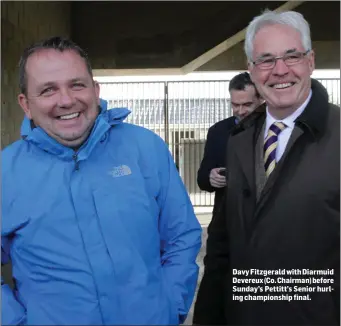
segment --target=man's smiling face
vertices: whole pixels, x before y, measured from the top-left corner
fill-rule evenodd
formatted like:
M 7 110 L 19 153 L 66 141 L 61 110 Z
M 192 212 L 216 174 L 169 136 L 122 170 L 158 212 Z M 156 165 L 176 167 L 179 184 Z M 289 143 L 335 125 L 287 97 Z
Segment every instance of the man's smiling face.
M 98 114 L 99 96 L 99 88 L 98 84 L 94 82 L 87 68 L 85 60 L 75 51 L 71 50 L 60 51 L 52 49 L 43 49 L 33 54 L 28 58 L 26 66 L 26 74 L 27 94 L 20 94 L 18 98 L 20 104 L 28 118 L 33 120 L 35 124 L 45 130 L 45 132 L 62 144 L 69 147 L 79 147 L 87 138 L 90 133 Z
M 302 105 L 307 98 L 311 87 L 311 81 L 310 77 L 314 69 L 314 54 L 311 50 L 307 55 L 303 57 L 299 63 L 293 65 L 287 66 L 282 59 L 277 60 L 273 68 L 263 70 L 253 64 L 249 64 L 250 75 L 260 94 L 267 103 L 270 111 L 278 112 L 282 116 L 288 116 Z M 300 33 L 295 29 L 286 25 L 276 24 L 263 26 L 256 34 L 253 43 L 253 61 L 265 56 L 271 55 L 277 57 L 293 51 L 306 52 L 303 46 Z

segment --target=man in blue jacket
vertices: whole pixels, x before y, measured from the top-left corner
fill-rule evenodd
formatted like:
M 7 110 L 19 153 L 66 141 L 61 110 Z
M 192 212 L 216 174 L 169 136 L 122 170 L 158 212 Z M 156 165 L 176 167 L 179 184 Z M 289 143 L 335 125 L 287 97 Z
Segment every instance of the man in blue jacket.
M 106 102 L 99 99 L 99 86 L 93 79 L 91 67 L 85 52 L 71 41 L 56 37 L 44 41 L 25 50 L 20 62 L 20 93 L 18 100 L 26 116 L 21 129 L 22 139 L 5 148 L 2 155 L 2 264 L 12 261 L 14 290 L 2 282 L 2 324 L 55 325 L 178 324 L 184 321 L 192 302 L 197 282 L 198 268 L 195 261 L 201 245 L 201 230 L 188 196 L 165 143 L 151 131 L 122 122 L 129 113 L 126 109 L 107 110 Z

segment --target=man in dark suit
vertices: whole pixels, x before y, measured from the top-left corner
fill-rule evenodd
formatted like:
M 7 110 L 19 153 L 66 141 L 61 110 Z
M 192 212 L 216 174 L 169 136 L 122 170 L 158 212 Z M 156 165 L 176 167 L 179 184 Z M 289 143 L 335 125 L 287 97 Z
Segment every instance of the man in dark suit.
M 224 173 L 225 167 L 225 161 L 227 141 L 231 131 L 236 125 L 240 121 L 252 112 L 255 108 L 261 104 L 261 99 L 248 73 L 244 72 L 233 77 L 229 84 L 229 89 L 232 111 L 234 116 L 228 118 L 218 122 L 209 128 L 204 152 L 204 156 L 198 171 L 197 180 L 200 189 L 210 192 L 215 192 L 215 198 L 213 212 L 213 218 L 221 202 L 226 184 Z
M 300 13 L 291 11 L 279 13 L 266 11 L 251 22 L 246 31 L 245 50 L 251 77 L 266 103 L 258 108 L 232 130 L 228 145 L 226 195 L 221 213 L 216 216 L 211 225 L 207 243 L 207 254 L 205 258 L 205 273 L 199 291 L 195 307 L 194 324 L 255 325 L 340 325 L 340 108 L 329 102 L 327 91 L 317 80 L 311 79 L 315 64 L 311 42 L 309 25 Z

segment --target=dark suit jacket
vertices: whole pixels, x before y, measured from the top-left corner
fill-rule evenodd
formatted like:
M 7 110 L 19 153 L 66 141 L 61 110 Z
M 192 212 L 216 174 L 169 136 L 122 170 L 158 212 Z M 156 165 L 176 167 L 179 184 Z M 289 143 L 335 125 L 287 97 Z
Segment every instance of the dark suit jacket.
M 328 94 L 319 82 L 312 80 L 312 97 L 304 111 L 295 121 L 295 126 L 283 156 L 268 179 L 257 202 L 256 191 L 255 145 L 266 117 L 265 107 L 257 109 L 234 129 L 229 138 L 227 163 L 229 167 L 227 189 L 222 212 L 212 221 L 209 232 L 205 260 L 205 271 L 195 306 L 193 324 L 256 325 L 339 325 L 340 311 L 340 108 L 328 102 Z M 323 277 L 334 279 L 333 290 L 328 292 L 309 292 L 311 300 L 275 301 L 232 301 L 232 281 L 233 269 L 286 270 L 334 270 L 334 275 Z M 273 286 L 289 285 L 292 290 L 288 295 L 307 295 L 303 292 L 295 292 L 294 287 L 308 284 L 280 283 L 275 275 Z M 252 295 L 283 295 L 283 291 L 268 293 L 264 292 Z M 294 275 L 293 278 L 309 278 L 309 275 Z M 255 276 L 248 276 L 249 280 Z
M 204 156 L 197 174 L 197 180 L 199 188 L 202 190 L 210 192 L 215 192 L 215 196 L 213 212 L 213 216 L 221 203 L 223 195 L 225 188 L 218 188 L 212 187 L 209 181 L 209 177 L 210 171 L 214 168 L 225 167 L 226 163 L 226 157 L 227 143 L 229 135 L 231 131 L 236 125 L 236 117 L 231 117 L 218 122 L 209 128 L 207 135 L 207 138 L 204 151 Z

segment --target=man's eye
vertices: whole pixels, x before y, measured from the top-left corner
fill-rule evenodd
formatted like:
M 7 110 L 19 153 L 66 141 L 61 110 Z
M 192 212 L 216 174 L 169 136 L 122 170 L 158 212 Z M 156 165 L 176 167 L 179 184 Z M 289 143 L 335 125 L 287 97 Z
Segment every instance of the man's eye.
M 298 54 L 289 54 L 291 55 L 287 55 L 285 59 L 288 61 L 292 62 L 297 61 L 300 59 L 300 55 Z
M 85 87 L 86 86 L 82 83 L 75 83 L 71 86 L 75 89 L 81 89 Z
M 40 93 L 43 95 L 47 95 L 53 92 L 55 90 L 51 87 L 45 89 Z
M 261 63 L 271 63 L 275 60 L 272 58 L 265 58 L 267 59 L 263 59 L 262 58 Z
M 285 56 L 290 59 L 296 59 L 300 58 L 300 54 L 298 53 L 295 53 Z

